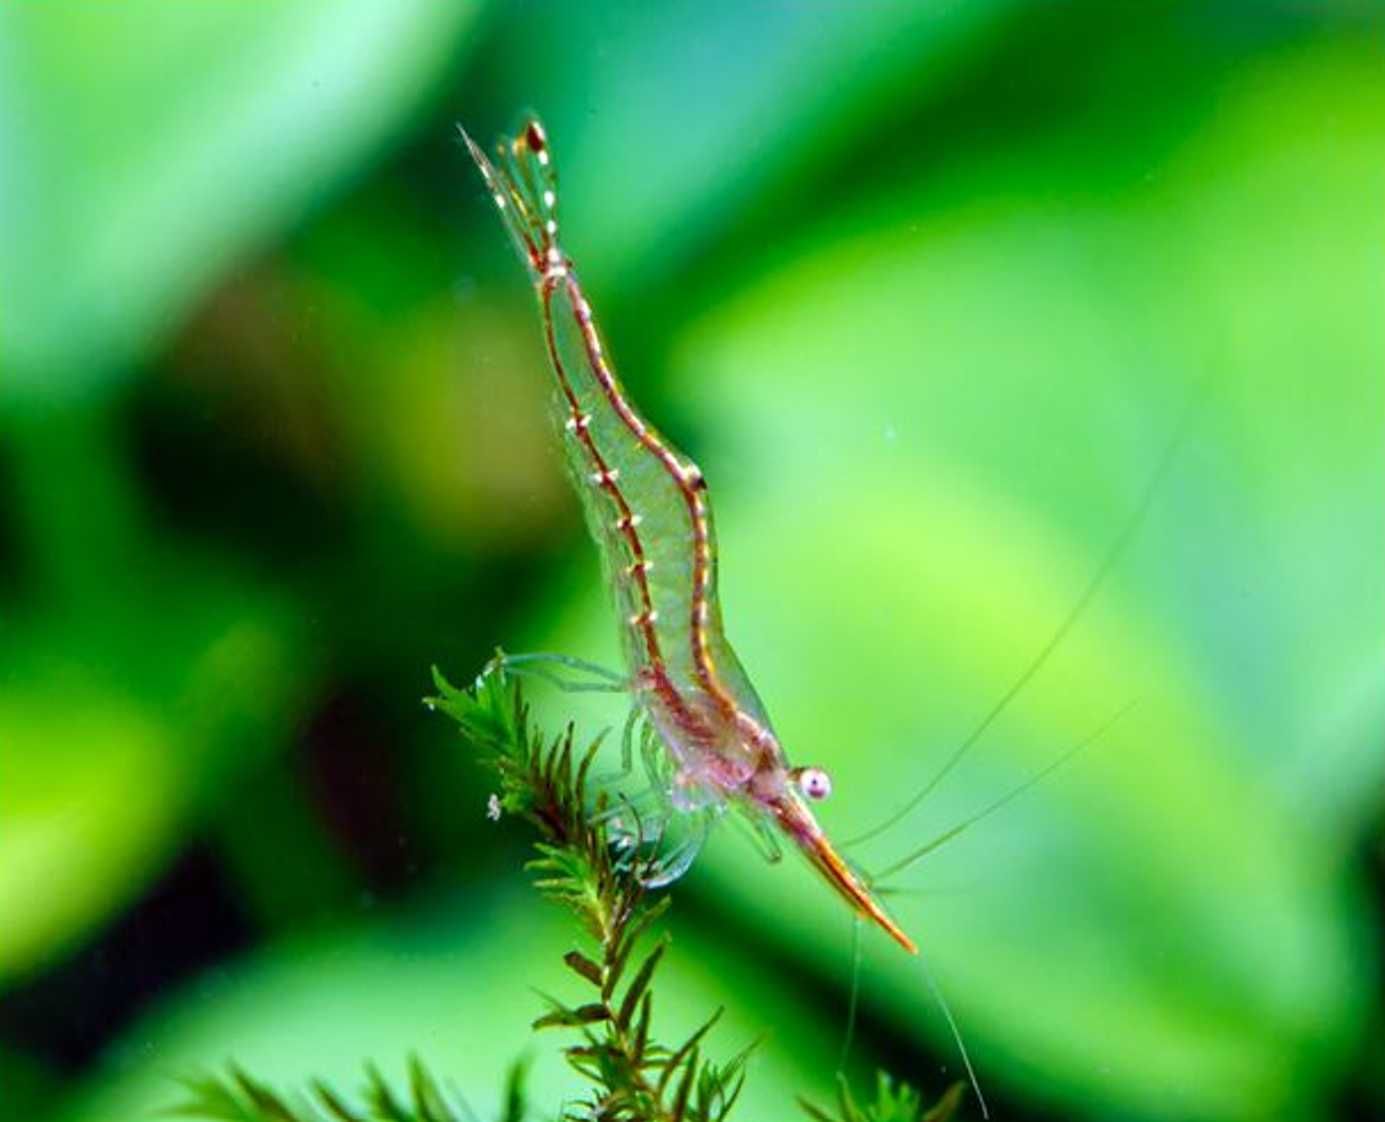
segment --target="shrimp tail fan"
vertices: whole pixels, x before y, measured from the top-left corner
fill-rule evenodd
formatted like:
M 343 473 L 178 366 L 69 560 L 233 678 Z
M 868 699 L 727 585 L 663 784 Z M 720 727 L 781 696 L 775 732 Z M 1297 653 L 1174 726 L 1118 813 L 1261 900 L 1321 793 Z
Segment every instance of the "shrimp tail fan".
M 556 266 L 561 266 L 566 262 L 557 242 L 557 181 L 545 130 L 537 117 L 529 116 L 511 140 L 497 142 L 494 160 L 459 126 L 464 143 L 486 182 L 519 255 L 536 281 Z

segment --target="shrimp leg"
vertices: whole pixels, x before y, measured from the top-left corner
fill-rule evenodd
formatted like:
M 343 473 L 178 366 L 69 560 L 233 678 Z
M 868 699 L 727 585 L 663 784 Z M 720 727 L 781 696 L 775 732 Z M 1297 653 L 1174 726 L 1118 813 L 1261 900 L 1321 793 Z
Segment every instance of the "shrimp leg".
M 540 678 L 568 693 L 592 692 L 621 693 L 631 690 L 628 679 L 598 664 L 564 654 L 545 652 L 498 655 L 495 662 L 503 672 Z M 553 667 L 559 667 L 586 677 L 568 677 Z
M 652 860 L 648 869 L 641 877 L 642 884 L 648 888 L 660 888 L 669 885 L 682 877 L 692 865 L 708 836 L 712 824 L 719 815 L 715 808 L 709 807 L 695 813 L 690 817 L 691 827 L 688 837 L 667 853 Z

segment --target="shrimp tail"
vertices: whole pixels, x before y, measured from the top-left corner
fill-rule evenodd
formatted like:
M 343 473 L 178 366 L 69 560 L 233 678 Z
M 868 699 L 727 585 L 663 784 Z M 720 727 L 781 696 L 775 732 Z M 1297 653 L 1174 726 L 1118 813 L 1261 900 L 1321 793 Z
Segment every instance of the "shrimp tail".
M 557 179 L 545 130 L 537 117 L 530 116 L 510 140 L 496 143 L 496 160 L 491 159 L 459 124 L 458 129 L 500 212 L 505 226 L 521 259 L 536 282 L 567 261 L 557 242 Z

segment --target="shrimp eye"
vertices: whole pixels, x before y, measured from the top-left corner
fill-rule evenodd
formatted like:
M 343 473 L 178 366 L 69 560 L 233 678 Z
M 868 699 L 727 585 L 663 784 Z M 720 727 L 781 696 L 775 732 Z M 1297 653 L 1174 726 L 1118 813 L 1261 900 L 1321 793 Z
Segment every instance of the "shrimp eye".
M 816 801 L 823 800 L 831 794 L 832 788 L 831 779 L 825 770 L 817 767 L 806 767 L 798 770 L 797 779 L 798 786 L 805 796 Z

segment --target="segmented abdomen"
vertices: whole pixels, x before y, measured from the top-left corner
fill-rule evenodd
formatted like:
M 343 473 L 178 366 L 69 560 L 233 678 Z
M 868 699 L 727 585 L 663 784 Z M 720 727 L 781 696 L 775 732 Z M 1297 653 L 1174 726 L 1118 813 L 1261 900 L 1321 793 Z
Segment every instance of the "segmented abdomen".
M 559 384 L 558 402 L 566 454 L 622 616 L 621 626 L 632 671 L 652 668 L 662 671 L 678 689 L 702 686 L 693 627 L 715 626 L 714 539 L 698 469 L 635 411 L 613 373 L 577 280 L 570 272 L 544 287 L 545 317 L 551 356 Z
M 542 126 L 531 120 L 499 153 L 499 168 L 466 137 L 468 147 L 485 177 L 509 231 L 538 288 L 548 349 L 557 379 L 557 404 L 565 451 L 621 617 L 623 644 L 633 679 L 657 684 L 669 706 L 688 715 L 709 711 L 755 742 L 769 733 L 763 708 L 722 631 L 716 584 L 715 541 L 710 507 L 701 471 L 637 413 L 614 374 L 573 268 L 558 245 L 557 182 Z

